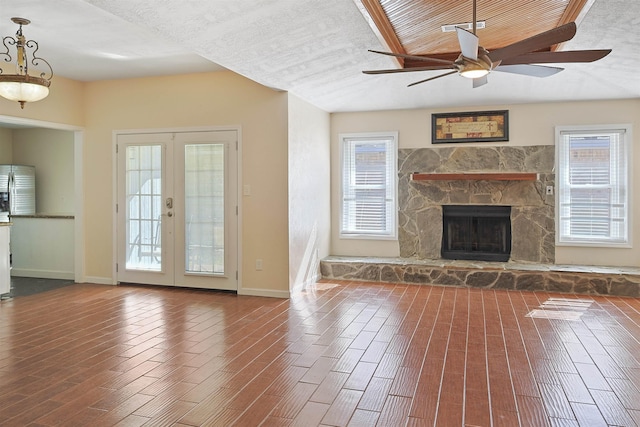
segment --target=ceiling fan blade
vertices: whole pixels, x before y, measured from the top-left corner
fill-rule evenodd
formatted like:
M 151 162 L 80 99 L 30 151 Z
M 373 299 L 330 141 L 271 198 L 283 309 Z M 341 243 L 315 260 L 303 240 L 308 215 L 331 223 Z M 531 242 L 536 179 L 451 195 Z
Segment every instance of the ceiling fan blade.
M 501 65 L 495 68 L 495 71 L 505 72 L 510 73 L 538 77 L 547 77 L 555 74 L 563 70 L 563 68 L 555 67 L 551 67 L 538 65 L 522 64 L 517 65 Z
M 439 59 L 437 58 L 432 58 L 423 56 L 403 54 L 399 53 L 387 52 L 372 50 L 367 50 L 370 52 L 385 55 L 421 61 L 440 63 L 449 65 L 453 64 L 453 61 Z
M 458 27 L 456 27 L 456 31 L 462 55 L 467 58 L 477 60 L 478 47 L 479 45 L 478 37 L 474 34 L 468 31 Z
M 535 52 L 522 55 L 505 59 L 501 63 L 501 65 L 529 64 L 552 63 L 592 62 L 599 60 L 608 55 L 611 51 L 611 49 L 606 49 L 602 50 L 588 50 L 566 51 L 544 52 Z
M 491 61 L 495 62 L 522 55 L 528 53 L 570 40 L 576 34 L 576 23 L 571 22 L 552 29 L 502 48 L 497 49 L 489 53 L 489 57 Z
M 485 76 L 473 79 L 473 88 L 476 88 L 484 85 L 488 83 L 488 79 L 486 75 Z
M 368 70 L 362 72 L 365 74 L 380 74 L 401 73 L 408 72 L 427 71 L 447 69 L 453 68 L 453 66 L 439 65 L 432 66 L 419 67 L 403 68 L 394 69 L 372 70 Z
M 415 82 L 408 85 L 408 87 L 409 87 L 426 82 L 436 79 L 452 74 L 459 72 L 457 71 L 452 71 L 447 73 L 446 73 L 436 76 L 426 79 Z

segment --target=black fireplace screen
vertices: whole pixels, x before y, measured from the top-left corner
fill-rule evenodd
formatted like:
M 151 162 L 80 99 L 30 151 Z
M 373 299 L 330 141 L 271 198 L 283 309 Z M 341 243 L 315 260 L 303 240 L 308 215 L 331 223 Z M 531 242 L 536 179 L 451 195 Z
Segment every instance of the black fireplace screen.
M 443 209 L 443 235 L 441 255 L 446 259 L 496 261 L 504 262 L 509 260 L 511 249 L 511 223 L 510 216 L 511 206 L 503 206 L 445 205 Z

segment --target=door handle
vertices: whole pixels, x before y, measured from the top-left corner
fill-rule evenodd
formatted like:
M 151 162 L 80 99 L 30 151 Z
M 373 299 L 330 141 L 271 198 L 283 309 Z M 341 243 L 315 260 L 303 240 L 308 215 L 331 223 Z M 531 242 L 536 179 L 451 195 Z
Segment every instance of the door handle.
M 172 217 L 173 216 L 173 212 L 171 211 L 170 210 L 167 214 L 168 217 Z
M 165 204 L 168 209 L 174 208 L 173 207 L 173 199 L 171 198 L 167 198 Z

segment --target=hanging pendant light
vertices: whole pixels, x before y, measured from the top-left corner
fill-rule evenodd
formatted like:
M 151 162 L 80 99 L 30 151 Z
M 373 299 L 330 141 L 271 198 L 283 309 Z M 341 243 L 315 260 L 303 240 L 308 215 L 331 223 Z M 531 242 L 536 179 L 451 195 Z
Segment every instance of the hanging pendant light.
M 45 60 L 36 56 L 38 45 L 34 40 L 26 40 L 22 32 L 22 26 L 30 23 L 28 19 L 14 17 L 10 20 L 19 25 L 16 37 L 7 36 L 2 39 L 6 52 L 0 53 L 0 59 L 10 63 L 15 60 L 15 74 L 5 74 L 5 69 L 0 67 L 0 96 L 10 100 L 19 102 L 23 109 L 25 102 L 34 102 L 43 99 L 48 95 L 53 71 L 49 63 Z M 29 65 L 36 67 L 45 67 L 45 71 L 40 72 L 39 76 L 33 76 L 29 74 Z M 16 58 L 11 57 L 9 46 L 16 46 Z

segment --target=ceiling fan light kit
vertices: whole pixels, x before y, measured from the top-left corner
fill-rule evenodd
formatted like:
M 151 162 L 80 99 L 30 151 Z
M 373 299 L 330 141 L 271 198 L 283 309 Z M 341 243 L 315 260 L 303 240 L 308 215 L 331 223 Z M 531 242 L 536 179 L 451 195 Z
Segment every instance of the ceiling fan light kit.
M 465 78 L 474 79 L 483 77 L 489 74 L 489 71 L 483 68 L 473 66 L 475 67 L 465 67 L 465 69 L 460 71 L 459 74 Z
M 487 83 L 487 75 L 492 71 L 496 71 L 538 77 L 547 77 L 555 74 L 563 69 L 559 67 L 551 67 L 538 64 L 551 63 L 567 63 L 592 62 L 601 59 L 610 53 L 611 49 L 571 51 L 552 51 L 550 47 L 571 40 L 577 31 L 575 22 L 571 22 L 497 49 L 490 52 L 479 45 L 479 39 L 476 33 L 478 22 L 486 22 L 476 20 L 476 0 L 473 0 L 473 20 L 460 26 L 454 25 L 461 53 L 455 61 L 451 61 L 420 54 L 411 54 L 390 52 L 370 51 L 376 53 L 423 62 L 425 66 L 411 67 L 398 69 L 362 71 L 366 74 L 380 74 L 404 72 L 440 70 L 454 70 L 449 72 L 408 84 L 412 86 L 457 73 L 465 78 L 472 79 L 474 88 L 479 87 Z M 444 25 L 443 31 L 452 25 Z
M 4 68 L 0 68 L 0 96 L 12 101 L 19 102 L 23 109 L 26 102 L 34 102 L 48 97 L 53 70 L 47 61 L 37 56 L 38 44 L 33 40 L 27 41 L 22 31 L 22 26 L 31 23 L 28 19 L 13 17 L 12 21 L 19 25 L 15 38 L 10 36 L 3 37 L 3 44 L 7 51 L 0 53 L 0 57 L 5 62 L 10 63 L 15 60 L 15 74 L 6 74 Z M 44 67 L 45 71 L 40 72 L 38 76 L 29 75 L 29 65 L 36 67 Z M 11 55 L 9 46 L 15 46 L 16 51 L 15 58 Z
M 461 54 L 454 63 L 457 68 L 460 75 L 466 78 L 473 79 L 481 78 L 487 76 L 493 67 L 492 61 L 488 58 L 487 53 L 485 50 L 481 48 L 483 53 L 475 59 L 467 58 Z

